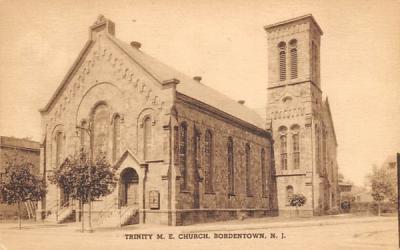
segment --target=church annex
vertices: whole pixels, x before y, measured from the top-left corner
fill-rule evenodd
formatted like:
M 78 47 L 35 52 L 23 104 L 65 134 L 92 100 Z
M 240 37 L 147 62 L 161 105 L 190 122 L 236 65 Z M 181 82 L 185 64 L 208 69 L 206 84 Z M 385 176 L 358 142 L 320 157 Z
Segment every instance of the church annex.
M 254 111 L 243 104 L 221 94 L 201 82 L 201 77 L 188 77 L 151 57 L 142 51 L 138 42 L 127 44 L 115 38 L 114 23 L 102 16 L 89 28 L 89 39 L 64 79 L 46 106 L 41 110 L 43 138 L 41 149 L 41 171 L 46 176 L 61 164 L 65 158 L 82 148 L 93 153 L 106 152 L 110 162 L 117 166 L 119 183 L 113 193 L 93 202 L 93 226 L 113 226 L 123 224 L 141 223 L 175 225 L 185 225 L 200 222 L 235 219 L 243 216 L 252 217 L 271 216 L 292 211 L 286 202 L 287 196 L 293 193 L 303 193 L 307 198 L 307 203 L 302 209 L 305 214 L 321 214 L 336 206 L 337 179 L 336 140 L 327 100 L 323 101 L 319 81 L 319 48 L 321 31 L 312 16 L 308 16 L 266 27 L 269 38 L 269 71 L 267 120 L 263 119 Z M 77 218 L 78 203 L 68 198 L 67 194 L 49 183 L 48 195 L 41 205 L 41 210 L 48 220 L 63 222 Z M 82 128 L 89 128 L 91 133 L 85 133 Z

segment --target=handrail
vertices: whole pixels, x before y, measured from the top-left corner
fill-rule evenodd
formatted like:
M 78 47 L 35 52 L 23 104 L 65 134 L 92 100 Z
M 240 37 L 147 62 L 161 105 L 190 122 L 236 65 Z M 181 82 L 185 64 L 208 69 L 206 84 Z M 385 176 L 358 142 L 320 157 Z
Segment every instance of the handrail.
M 99 225 L 103 224 L 104 222 L 114 211 L 113 207 L 115 207 L 115 202 L 117 198 L 112 198 L 114 199 L 106 199 L 104 202 L 103 207 L 101 210 L 97 211 L 95 211 L 96 216 L 94 216 L 95 220 L 93 221 Z M 93 215 L 92 218 L 93 220 Z M 107 215 L 108 213 L 108 217 Z
M 51 211 L 56 208 L 57 208 L 58 204 L 58 200 L 51 200 L 53 201 L 49 202 L 49 206 L 45 206 L 47 207 L 46 210 Z
M 59 210 L 57 212 L 57 221 L 59 221 L 63 220 L 67 217 L 72 213 L 72 207 L 69 206 L 65 206 L 63 207 Z
M 135 206 L 126 206 L 128 207 L 121 208 L 120 211 L 120 226 L 121 226 L 126 223 L 127 218 L 128 219 L 137 212 L 138 208 Z

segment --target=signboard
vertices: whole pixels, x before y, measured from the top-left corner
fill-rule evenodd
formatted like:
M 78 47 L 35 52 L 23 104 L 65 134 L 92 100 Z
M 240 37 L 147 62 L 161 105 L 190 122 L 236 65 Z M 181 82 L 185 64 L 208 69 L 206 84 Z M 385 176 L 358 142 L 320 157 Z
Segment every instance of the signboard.
M 160 195 L 159 191 L 155 190 L 151 190 L 153 191 L 149 191 L 149 205 L 150 209 L 160 209 Z

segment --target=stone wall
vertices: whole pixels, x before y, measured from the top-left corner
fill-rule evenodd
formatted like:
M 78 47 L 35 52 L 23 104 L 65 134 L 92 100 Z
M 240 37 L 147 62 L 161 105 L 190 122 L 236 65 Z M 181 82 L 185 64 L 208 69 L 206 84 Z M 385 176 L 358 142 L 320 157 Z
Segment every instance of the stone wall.
M 189 142 L 188 147 L 188 189 L 180 192 L 180 181 L 183 179 L 178 177 L 175 184 L 176 194 L 177 224 L 190 224 L 197 221 L 223 220 L 235 218 L 242 216 L 261 216 L 272 215 L 276 208 L 273 202 L 275 198 L 274 183 L 271 172 L 267 173 L 268 190 L 266 195 L 262 195 L 261 172 L 261 149 L 264 148 L 266 152 L 266 160 L 272 169 L 272 157 L 270 149 L 272 142 L 266 131 L 261 132 L 228 120 L 222 116 L 209 112 L 206 107 L 200 108 L 187 101 L 178 98 L 176 106 L 177 118 L 174 125 L 178 125 L 185 121 L 187 125 Z M 204 154 L 204 143 L 206 130 L 210 130 L 212 134 L 213 151 L 212 156 L 214 193 L 207 193 L 205 189 L 204 174 L 205 159 Z M 228 163 L 227 144 L 229 135 L 233 138 L 234 158 L 234 196 L 228 195 Z M 200 134 L 200 152 L 199 175 L 204 180 L 196 182 L 195 175 L 194 144 L 195 128 Z M 246 193 L 245 153 L 245 146 L 247 142 L 250 146 L 250 160 L 251 196 Z M 195 186 L 198 183 L 199 208 L 194 209 Z M 178 176 L 180 175 L 179 164 L 174 168 Z
M 56 148 L 55 137 L 58 132 L 62 133 L 62 159 L 77 152 L 81 146 L 80 141 L 81 134 L 85 133 L 85 149 L 89 152 L 90 146 L 89 134 L 85 131 L 76 128 L 84 121 L 90 124 L 93 111 L 98 104 L 105 104 L 109 111 L 108 136 L 106 146 L 107 153 L 112 164 L 116 163 L 127 150 L 133 155 L 136 161 L 132 160 L 129 167 L 134 167 L 137 172 L 142 171 L 138 165 L 147 162 L 148 169 L 146 179 L 140 179 L 140 186 L 146 181 L 145 199 L 140 198 L 142 209 L 148 209 L 148 191 L 155 189 L 159 190 L 161 195 L 161 209 L 167 209 L 167 202 L 164 198 L 168 196 L 166 180 L 162 180 L 162 176 L 167 175 L 169 163 L 169 131 L 164 128 L 168 126 L 174 91 L 173 85 L 163 86 L 141 66 L 137 64 L 113 42 L 109 36 L 102 32 L 95 34 L 81 53 L 78 63 L 72 67 L 71 71 L 64 80 L 55 96 L 51 100 L 49 104 L 42 112 L 42 127 L 44 144 L 42 149 L 43 155 L 41 166 L 41 171 L 49 175 L 56 166 Z M 112 161 L 113 143 L 113 119 L 118 114 L 121 118 L 119 146 L 115 161 Z M 144 159 L 144 127 L 143 123 L 146 116 L 151 118 L 151 145 L 147 159 Z M 49 185 L 47 197 L 43 209 L 51 207 L 60 197 L 60 191 L 53 185 Z M 153 219 L 149 216 L 148 221 L 158 221 L 158 217 Z
M 320 39 L 322 32 L 311 15 L 308 15 L 265 27 L 268 34 L 268 67 L 269 76 L 268 83 L 267 126 L 273 131 L 276 172 L 278 191 L 278 199 L 280 214 L 292 215 L 295 209 L 287 204 L 288 188 L 293 188 L 293 193 L 300 193 L 306 196 L 308 202 L 299 210 L 303 214 L 323 214 L 337 205 L 337 180 L 336 143 L 331 115 L 329 108 L 322 100 L 322 93 L 320 81 Z M 285 44 L 286 60 L 286 79 L 280 79 L 280 54 L 281 50 L 279 44 Z M 296 132 L 299 136 L 299 147 L 300 161 L 299 168 L 294 168 L 294 151 L 293 137 Z M 297 71 L 296 77 L 292 77 L 292 65 L 290 51 L 294 47 L 290 45 L 291 41 L 296 41 L 297 57 L 296 63 Z M 287 170 L 282 165 L 282 154 L 281 136 L 286 136 L 287 145 L 286 149 L 287 163 Z

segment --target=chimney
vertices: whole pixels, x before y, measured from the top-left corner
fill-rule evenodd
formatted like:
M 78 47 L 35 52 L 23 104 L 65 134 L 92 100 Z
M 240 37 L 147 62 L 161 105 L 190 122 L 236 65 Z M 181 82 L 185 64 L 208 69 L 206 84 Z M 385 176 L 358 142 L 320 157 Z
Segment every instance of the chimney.
M 245 100 L 238 100 L 238 103 L 242 105 L 246 104 L 245 103 Z
M 192 78 L 196 81 L 201 82 L 202 78 L 201 76 L 195 76 Z
M 141 43 L 137 41 L 133 41 L 129 44 L 134 48 L 139 49 L 141 48 Z
M 115 24 L 110 20 L 104 17 L 104 15 L 99 15 L 97 19 L 94 24 L 90 27 L 89 32 L 89 36 L 92 41 L 95 41 L 97 38 L 99 33 L 105 33 L 109 34 L 113 36 L 115 35 Z

